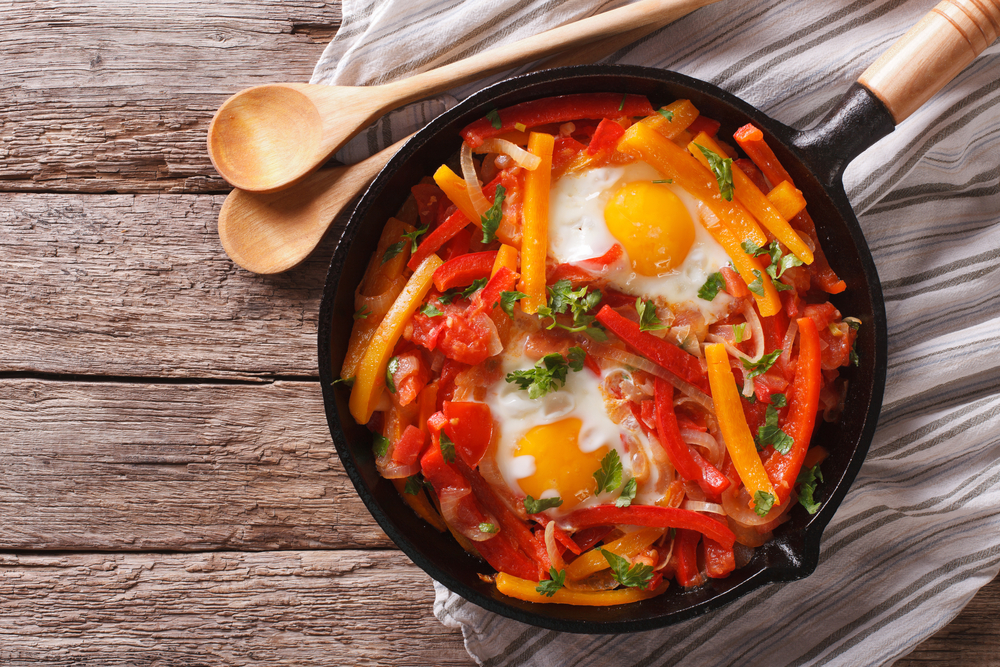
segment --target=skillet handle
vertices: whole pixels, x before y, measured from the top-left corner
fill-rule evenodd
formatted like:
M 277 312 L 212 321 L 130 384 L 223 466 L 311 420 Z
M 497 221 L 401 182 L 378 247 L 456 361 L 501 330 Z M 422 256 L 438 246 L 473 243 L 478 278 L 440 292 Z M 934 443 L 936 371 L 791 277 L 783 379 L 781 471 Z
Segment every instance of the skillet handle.
M 863 73 L 857 81 L 874 94 L 887 108 L 897 125 L 907 118 L 961 72 L 978 55 L 995 41 L 1000 33 L 1000 0 L 943 0 Z

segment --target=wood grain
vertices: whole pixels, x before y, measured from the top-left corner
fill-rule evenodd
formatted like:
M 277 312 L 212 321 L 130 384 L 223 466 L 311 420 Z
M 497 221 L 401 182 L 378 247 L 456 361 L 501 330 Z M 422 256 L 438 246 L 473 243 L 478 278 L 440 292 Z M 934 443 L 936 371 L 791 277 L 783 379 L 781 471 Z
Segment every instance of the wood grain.
M 224 192 L 230 189 L 214 171 L 207 156 L 205 138 L 212 115 L 225 99 L 242 88 L 277 81 L 307 81 L 321 52 L 340 23 L 340 3 L 317 0 L 296 0 L 249 2 L 245 0 L 122 2 L 118 0 L 0 0 L 0 83 L 0 191 L 127 192 Z
M 341 228 L 336 228 L 306 262 L 290 272 L 274 276 L 255 276 L 235 266 L 225 255 L 217 235 L 216 222 L 224 197 L 205 195 L 69 195 L 0 193 L 0 283 L 0 337 L 4 342 L 0 372 L 177 378 L 217 378 L 256 380 L 278 376 L 316 376 L 316 332 L 319 303 L 332 248 Z
M 0 665 L 319 665 L 464 666 L 472 664 L 463 647 L 461 633 L 442 626 L 432 615 L 433 590 L 430 579 L 398 552 L 360 551 L 300 551 L 259 553 L 6 555 L 0 554 Z
M 342 468 L 330 438 L 317 382 L 277 382 L 266 385 L 218 385 L 0 380 L 0 524 L 0 549 L 71 550 L 191 550 L 386 547 L 393 546 L 368 513 Z

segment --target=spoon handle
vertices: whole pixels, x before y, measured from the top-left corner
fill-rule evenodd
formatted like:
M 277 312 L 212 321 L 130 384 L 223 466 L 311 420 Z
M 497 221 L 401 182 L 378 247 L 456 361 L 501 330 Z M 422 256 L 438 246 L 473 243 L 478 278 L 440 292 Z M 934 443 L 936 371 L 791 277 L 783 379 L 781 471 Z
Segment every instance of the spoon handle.
M 858 81 L 884 103 L 898 125 L 946 85 L 997 39 L 1000 28 L 1000 0 L 943 0 L 863 73 Z
M 632 4 L 602 13 L 525 38 L 513 43 L 484 51 L 464 59 L 394 82 L 380 86 L 394 101 L 390 108 L 445 91 L 452 87 L 477 80 L 485 76 L 508 69 L 613 35 L 642 28 L 651 24 L 662 25 L 719 0 L 641 0 Z

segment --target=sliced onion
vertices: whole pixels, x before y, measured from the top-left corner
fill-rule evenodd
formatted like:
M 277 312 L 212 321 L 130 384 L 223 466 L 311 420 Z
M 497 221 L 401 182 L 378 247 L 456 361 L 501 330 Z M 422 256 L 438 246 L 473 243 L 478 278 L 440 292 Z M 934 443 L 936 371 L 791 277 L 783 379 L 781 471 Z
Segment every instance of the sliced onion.
M 494 356 L 503 351 L 503 345 L 500 339 L 496 326 L 491 318 L 486 314 L 481 312 L 476 316 L 475 321 L 484 328 L 489 330 L 489 337 L 487 350 L 490 357 Z
M 768 542 L 771 537 L 771 533 L 761 533 L 753 527 L 739 523 L 730 516 L 727 519 L 728 524 L 735 536 L 737 545 L 741 545 L 752 548 L 762 546 Z
M 572 580 L 567 576 L 564 585 L 568 590 L 585 591 L 596 591 L 611 590 L 615 588 L 619 585 L 610 569 L 606 568 L 580 580 Z
M 436 374 L 440 371 L 447 357 L 439 350 L 434 350 L 431 354 L 431 361 L 430 366 L 432 371 Z
M 630 459 L 632 476 L 636 479 L 636 483 L 640 485 L 644 485 L 650 474 L 650 468 L 648 460 L 641 444 L 635 436 L 630 433 L 621 433 L 621 440 Z M 638 430 L 639 426 L 637 422 L 634 430 Z
M 356 291 L 354 301 L 355 310 L 358 311 L 363 308 L 367 308 L 367 315 L 370 317 L 381 319 L 388 311 L 398 296 L 402 291 L 406 283 L 406 278 L 399 276 L 391 282 L 387 289 L 378 295 L 370 296 L 365 296 Z
M 783 341 L 783 350 L 780 356 L 782 364 L 786 366 L 790 363 L 790 358 L 792 349 L 798 330 L 797 320 L 793 318 L 790 322 Z
M 705 432 L 685 428 L 680 430 L 681 437 L 685 443 L 701 447 L 707 450 L 710 455 L 705 458 L 713 465 L 717 467 L 723 462 L 725 448 L 723 444 L 710 434 Z
M 681 505 L 681 509 L 683 509 L 698 512 L 707 512 L 715 514 L 724 515 L 726 514 L 725 510 L 721 505 L 714 503 L 691 500 L 687 500 Z
M 787 501 L 784 505 L 774 505 L 766 515 L 760 517 L 751 507 L 751 499 L 745 486 L 740 485 L 738 491 L 733 484 L 722 493 L 722 504 L 727 515 L 733 520 L 743 525 L 752 527 L 767 524 L 779 516 L 791 502 Z
M 762 326 L 756 312 L 751 303 L 747 303 L 742 312 L 752 331 L 752 339 L 755 344 L 755 350 L 754 355 L 751 360 L 755 362 L 760 360 L 764 354 L 765 344 Z
M 672 539 L 670 541 L 670 548 L 665 553 L 660 549 L 661 554 L 659 563 L 657 565 L 654 569 L 654 571 L 658 571 L 663 569 L 670 561 L 676 540 Z
M 467 191 L 472 205 L 478 215 L 483 216 L 491 206 L 486 199 L 476 172 L 472 157 L 471 149 L 468 144 L 463 142 L 460 154 L 462 172 L 466 185 Z
M 479 153 L 498 153 L 507 155 L 511 158 L 520 166 L 530 171 L 537 169 L 541 162 L 541 158 L 525 150 L 519 146 L 507 140 L 498 138 L 492 138 L 483 142 L 474 152 Z
M 714 415 L 714 403 L 710 397 L 693 385 L 685 381 L 654 363 L 642 357 L 610 345 L 597 343 L 585 339 L 581 341 L 588 353 L 598 358 L 610 359 L 621 364 L 639 369 L 661 378 L 673 385 L 681 393 L 693 399 L 703 408 Z
M 565 563 L 561 553 L 556 542 L 555 533 L 556 525 L 556 521 L 550 521 L 545 527 L 545 531 L 544 535 L 546 548 L 551 565 L 557 571 L 565 569 Z
M 467 487 L 460 489 L 452 487 L 446 487 L 438 492 L 442 515 L 448 525 L 469 539 L 475 542 L 482 542 L 493 538 L 497 533 L 487 533 L 479 529 L 481 522 L 468 511 L 468 505 L 460 501 L 472 493 L 471 488 Z M 495 526 L 500 526 L 495 518 L 485 512 L 486 523 L 491 523 Z
M 376 462 L 377 469 L 382 477 L 386 479 L 400 479 L 412 476 L 420 472 L 420 468 L 419 463 L 406 466 L 392 461 L 387 454 L 386 459 L 390 459 L 380 466 L 378 459 Z

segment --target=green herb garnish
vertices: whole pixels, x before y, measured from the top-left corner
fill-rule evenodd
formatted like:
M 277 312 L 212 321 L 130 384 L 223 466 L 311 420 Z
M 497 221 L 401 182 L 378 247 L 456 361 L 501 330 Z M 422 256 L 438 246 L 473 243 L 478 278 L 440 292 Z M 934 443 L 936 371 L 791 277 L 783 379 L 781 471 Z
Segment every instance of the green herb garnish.
M 711 170 L 716 177 L 722 198 L 728 201 L 733 201 L 733 187 L 732 164 L 733 160 L 729 158 L 724 159 L 719 155 L 713 151 L 696 143 L 697 147 L 707 159 Z
M 794 439 L 783 431 L 778 425 L 778 411 L 771 405 L 767 405 L 765 413 L 765 424 L 759 427 L 756 441 L 759 450 L 769 445 L 773 445 L 774 449 L 782 454 L 787 454 L 794 443 Z
M 492 243 L 495 238 L 495 233 L 499 226 L 502 216 L 502 205 L 505 198 L 505 188 L 501 185 L 497 185 L 494 201 L 491 207 L 481 216 L 482 230 L 482 243 L 487 244 Z
M 478 527 L 481 532 L 491 534 L 497 533 L 500 527 L 495 524 L 486 522 L 481 522 Z
M 747 372 L 748 377 L 752 379 L 766 373 L 773 365 L 783 350 L 779 349 L 764 355 L 756 362 L 745 359 L 741 359 L 744 368 Z
M 373 447 L 373 451 L 376 456 L 380 458 L 385 457 L 391 444 L 388 438 L 378 433 L 374 434 Z
M 397 391 L 393 377 L 399 367 L 399 360 L 398 356 L 394 356 L 389 361 L 386 368 L 385 379 L 387 387 L 391 393 L 395 394 Z
M 821 503 L 814 501 L 814 495 L 817 484 L 824 481 L 823 477 L 819 464 L 810 468 L 801 470 L 796 482 L 800 487 L 798 497 L 798 501 L 806 510 L 810 514 L 815 514 L 821 505 Z
M 640 331 L 649 331 L 667 329 L 667 325 L 662 323 L 657 316 L 655 304 L 650 300 L 644 300 L 640 297 L 636 299 L 636 310 L 639 316 Z
M 758 490 L 754 495 L 753 500 L 755 513 L 759 516 L 766 516 L 771 509 L 775 501 L 775 497 L 770 493 L 760 490 Z
M 363 306 L 359 309 L 353 314 L 353 320 L 365 319 L 372 313 L 368 307 L 369 306 Z
M 610 565 L 614 579 L 624 586 L 644 588 L 652 580 L 654 573 L 652 566 L 641 563 L 630 566 L 628 560 L 603 548 L 597 547 Z
M 667 108 L 662 108 L 656 111 L 668 121 L 668 122 L 672 122 L 674 117 L 674 112 L 666 109 Z
M 417 239 L 429 230 L 429 225 L 425 225 L 425 226 L 418 228 L 411 232 L 404 233 L 402 237 L 411 241 L 412 245 L 411 250 L 411 254 L 416 253 L 418 246 Z
M 698 290 L 698 297 L 707 301 L 713 301 L 719 291 L 725 287 L 725 280 L 720 272 L 715 272 L 710 275 L 702 287 Z
M 785 394 L 781 393 L 772 393 L 771 396 L 771 404 L 778 408 L 785 407 L 787 406 L 787 398 Z
M 501 129 L 502 125 L 501 119 L 499 113 L 497 109 L 492 109 L 485 117 L 490 121 L 493 128 L 496 129 Z
M 623 469 L 620 458 L 616 450 L 612 449 L 603 458 L 601 462 L 601 468 L 592 474 L 597 481 L 597 488 L 594 495 L 599 494 L 605 491 L 609 492 L 613 491 L 621 485 Z
M 527 514 L 536 514 L 551 508 L 560 507 L 563 501 L 560 497 L 534 499 L 531 495 L 527 495 L 523 503 Z
M 518 385 L 519 389 L 528 391 L 531 399 L 538 398 L 554 390 L 558 390 L 565 382 L 570 369 L 578 372 L 582 370 L 585 353 L 581 347 L 571 347 L 567 357 L 557 353 L 553 353 L 545 356 L 531 369 L 513 371 L 505 377 L 506 381 Z
M 595 316 L 588 313 L 601 301 L 601 294 L 599 290 L 589 291 L 586 285 L 574 291 L 569 280 L 563 279 L 550 286 L 547 291 L 549 296 L 547 305 L 538 308 L 537 312 L 540 316 L 551 318 L 552 322 L 548 325 L 547 329 L 558 327 L 573 332 L 583 332 L 598 341 L 603 341 L 607 339 L 607 335 L 600 326 L 594 324 Z M 555 315 L 570 312 L 573 318 L 573 325 L 564 325 L 557 322 Z
M 527 295 L 519 291 L 501 291 L 500 305 L 502 309 L 508 316 L 513 317 L 513 311 L 514 303 L 519 300 L 527 297 Z
M 444 431 L 442 430 L 439 435 L 439 444 L 442 455 L 445 461 L 450 463 L 455 461 L 455 456 L 456 456 L 454 444 Z
M 733 329 L 734 339 L 736 344 L 742 343 L 745 339 L 745 333 L 747 325 L 746 323 L 737 325 L 733 325 Z
M 621 508 L 629 506 L 635 497 L 637 489 L 637 483 L 634 477 L 628 480 L 623 487 L 620 495 L 616 500 L 615 505 Z
M 434 305 L 429 302 L 420 309 L 421 313 L 429 317 L 433 317 L 443 315 L 443 312 Z
M 550 580 L 541 580 L 535 590 L 539 593 L 551 597 L 564 585 L 566 574 L 565 570 L 556 571 L 552 566 L 549 570 Z
M 761 272 L 756 269 L 751 270 L 755 276 L 755 280 L 748 285 L 748 289 L 757 296 L 763 297 L 765 293 L 763 285 L 763 280 Z

